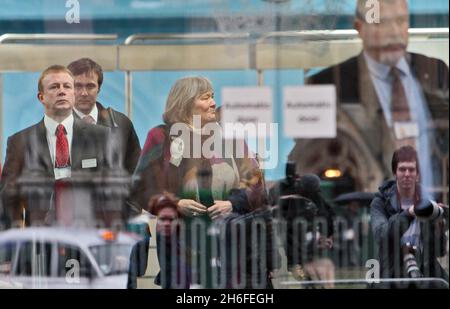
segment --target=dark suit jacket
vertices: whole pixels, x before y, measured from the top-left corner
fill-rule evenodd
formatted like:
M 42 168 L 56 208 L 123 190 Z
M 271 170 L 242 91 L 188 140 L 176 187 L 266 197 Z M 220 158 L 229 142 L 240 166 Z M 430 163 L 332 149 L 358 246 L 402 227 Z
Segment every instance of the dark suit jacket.
M 392 154 L 395 149 L 393 133 L 388 129 L 378 97 L 370 76 L 368 68 L 362 52 L 360 55 L 328 68 L 309 78 L 306 83 L 313 84 L 336 84 L 338 104 L 347 104 L 362 110 L 363 119 L 359 123 L 355 121 L 356 126 L 362 135 L 371 151 L 383 166 L 386 177 L 390 176 L 390 163 Z M 406 57 L 414 74 L 422 88 L 434 125 L 438 127 L 434 141 L 444 154 L 449 152 L 446 148 L 448 137 L 449 70 L 447 66 L 443 61 L 418 54 L 409 53 Z
M 26 224 L 40 223 L 53 224 L 54 217 L 50 216 L 53 208 L 53 194 L 55 181 L 53 165 L 51 159 L 46 136 L 46 129 L 43 120 L 38 123 L 15 134 L 8 138 L 6 159 L 0 186 L 1 198 L 5 212 L 7 224 L 22 220 L 22 209 L 26 209 Z M 103 186 L 102 181 L 108 177 L 108 171 L 113 167 L 109 157 L 108 145 L 110 130 L 106 128 L 86 124 L 75 117 L 74 121 L 71 154 L 71 168 L 72 176 L 70 180 L 79 187 L 84 184 L 91 190 Z M 95 208 L 96 215 L 105 212 L 104 205 L 97 200 L 101 194 L 97 194 L 92 204 Z M 88 168 L 82 168 L 82 161 L 87 159 L 96 159 L 96 167 Z
M 130 260 L 128 274 L 127 285 L 127 289 L 137 289 L 137 278 L 144 276 L 147 269 L 148 256 L 150 237 L 145 237 L 144 239 L 136 243 L 132 248 L 130 256 Z
M 119 167 L 125 168 L 129 175 L 132 175 L 136 167 L 141 151 L 139 140 L 132 123 L 128 117 L 121 113 L 110 108 L 106 108 L 97 101 L 96 105 L 98 109 L 98 120 L 97 124 L 100 125 L 111 128 L 111 135 L 113 151 L 113 159 Z M 79 118 L 75 112 L 74 117 Z

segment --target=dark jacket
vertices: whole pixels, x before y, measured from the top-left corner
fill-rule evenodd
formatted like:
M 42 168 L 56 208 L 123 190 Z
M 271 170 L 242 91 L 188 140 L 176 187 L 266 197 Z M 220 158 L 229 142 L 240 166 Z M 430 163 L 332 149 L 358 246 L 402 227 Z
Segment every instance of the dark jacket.
M 181 288 L 186 289 L 190 287 L 191 279 L 191 271 L 189 263 L 189 257 L 188 248 L 185 243 L 181 241 L 180 233 L 170 236 L 163 236 L 157 233 L 156 237 L 158 262 L 160 266 L 160 270 L 155 279 L 155 284 L 159 285 L 164 289 L 177 289 Z
M 97 102 L 96 104 L 98 111 L 98 119 L 97 124 L 103 126 L 111 128 L 111 138 L 113 142 L 111 146 L 113 147 L 113 159 L 118 167 L 125 168 L 129 175 L 132 175 L 136 167 L 140 155 L 141 149 L 138 137 L 136 133 L 133 125 L 129 118 L 123 114 L 111 108 L 105 108 L 101 103 Z M 79 118 L 75 112 L 74 117 Z
M 408 210 L 402 210 L 398 203 L 398 197 L 396 181 L 392 180 L 384 183 L 379 190 L 371 204 L 371 224 L 377 246 L 379 251 L 378 258 L 380 265 L 381 276 L 385 278 L 404 277 L 404 268 L 400 241 L 402 236 L 406 231 L 413 220 L 408 214 Z M 436 258 L 446 255 L 446 241 L 444 224 L 436 222 L 420 222 L 420 239 L 423 246 L 423 252 L 416 253 L 418 265 L 422 273 L 426 277 L 440 277 L 448 280 L 448 276 L 439 264 Z M 416 190 L 420 190 L 419 186 Z
M 372 83 L 366 83 L 366 75 L 368 72 L 367 64 L 362 53 L 360 55 L 351 58 L 339 64 L 330 67 L 310 77 L 306 82 L 310 84 L 332 84 L 336 85 L 338 99 L 340 103 L 349 104 L 367 104 L 365 101 L 367 93 L 373 94 L 374 88 Z M 414 53 L 408 53 L 406 57 L 415 76 L 418 79 L 430 108 L 433 120 L 434 119 L 443 117 L 442 113 L 448 112 L 449 78 L 448 66 L 441 60 Z M 442 99 L 447 99 L 447 104 L 442 104 Z M 376 94 L 374 100 L 378 101 Z
M 221 256 L 226 258 L 221 260 L 221 265 L 225 268 L 227 288 L 273 288 L 269 273 L 281 267 L 281 257 L 278 251 L 278 246 L 275 239 L 275 227 L 272 222 L 272 208 L 268 206 L 262 207 L 249 213 L 241 215 L 237 213 L 233 213 L 224 218 L 223 222 L 219 223 L 219 229 L 224 227 L 225 247 L 226 252 Z
M 157 233 L 156 238 L 158 261 L 160 266 L 160 270 L 154 281 L 159 286 L 164 289 L 179 288 L 189 288 L 190 282 L 190 270 L 187 261 L 187 248 L 180 245 L 180 239 L 179 235 L 172 237 L 164 237 Z M 147 270 L 147 266 L 149 249 L 150 237 L 145 237 L 144 239 L 136 243 L 133 247 L 130 256 L 130 262 L 128 274 L 127 289 L 137 289 L 137 278 L 144 276 Z M 184 259 L 181 258 L 181 254 L 184 254 Z M 172 255 L 175 251 L 176 255 Z
M 311 241 L 306 241 L 304 234 L 311 231 L 314 220 L 316 223 L 316 227 L 320 228 L 321 237 L 331 237 L 334 233 L 334 222 L 336 215 L 335 211 L 331 206 L 323 197 L 321 191 L 313 192 L 300 192 L 298 181 L 290 183 L 283 179 L 271 188 L 269 194 L 269 204 L 275 206 L 275 217 L 281 221 L 286 223 L 286 233 L 284 245 L 289 268 L 297 264 L 304 264 L 311 261 L 315 258 L 314 253 L 321 254 L 327 253 L 323 250 L 316 250 L 318 243 Z
M 310 233 L 313 235 L 312 230 L 318 230 L 322 237 L 331 237 L 334 233 L 334 226 L 335 212 L 320 194 L 316 194 L 314 198 L 307 198 L 302 196 L 297 200 L 291 200 L 281 204 L 280 209 L 281 218 L 287 222 L 287 231 L 285 249 L 287 257 L 288 267 L 291 267 L 297 264 L 303 265 L 314 260 L 324 256 L 331 250 L 327 248 L 319 248 L 319 244 L 318 239 L 307 240 L 307 234 Z
M 127 289 L 137 289 L 137 278 L 144 276 L 147 269 L 148 255 L 150 238 L 149 236 L 141 240 L 136 243 L 132 248 L 130 256 L 128 276 L 127 283 Z

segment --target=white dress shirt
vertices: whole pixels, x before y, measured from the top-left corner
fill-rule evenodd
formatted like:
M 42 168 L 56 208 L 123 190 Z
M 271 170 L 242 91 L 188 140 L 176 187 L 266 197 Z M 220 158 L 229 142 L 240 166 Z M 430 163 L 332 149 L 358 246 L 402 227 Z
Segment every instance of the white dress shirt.
M 71 167 L 59 168 L 55 168 L 56 146 L 56 130 L 59 123 L 48 116 L 44 114 L 44 124 L 46 128 L 46 135 L 52 163 L 54 168 L 55 180 L 63 178 L 71 177 Z M 73 128 L 74 118 L 72 114 L 62 121 L 61 124 L 64 125 L 67 134 L 66 136 L 68 141 L 69 149 L 70 162 L 72 163 L 71 154 L 72 143 L 73 133 Z
M 90 115 L 94 120 L 96 125 L 98 121 L 98 109 L 96 105 L 96 103 L 93 108 L 89 114 L 88 115 Z M 82 119 L 87 115 L 78 110 L 75 108 L 74 107 L 74 112 Z

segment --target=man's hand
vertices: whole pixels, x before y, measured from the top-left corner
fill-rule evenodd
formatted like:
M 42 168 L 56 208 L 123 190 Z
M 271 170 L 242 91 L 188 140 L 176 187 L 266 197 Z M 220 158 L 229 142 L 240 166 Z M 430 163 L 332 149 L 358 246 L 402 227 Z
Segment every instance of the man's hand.
M 232 212 L 232 204 L 230 201 L 216 200 L 214 205 L 208 208 L 207 210 L 209 217 L 213 220 L 223 217 Z
M 414 206 L 410 206 L 408 209 L 408 215 L 411 217 L 415 217 L 414 208 Z
M 445 204 L 441 203 L 437 203 L 438 206 L 441 207 L 444 212 L 442 216 L 438 219 L 438 223 L 440 227 L 444 229 L 446 225 L 446 217 L 448 217 L 449 206 Z
M 449 207 L 449 206 L 442 203 L 437 203 L 438 206 L 445 210 L 446 208 L 448 211 Z
M 191 199 L 180 199 L 178 203 L 178 209 L 183 216 L 193 216 L 202 215 L 206 213 L 207 211 L 207 207 Z

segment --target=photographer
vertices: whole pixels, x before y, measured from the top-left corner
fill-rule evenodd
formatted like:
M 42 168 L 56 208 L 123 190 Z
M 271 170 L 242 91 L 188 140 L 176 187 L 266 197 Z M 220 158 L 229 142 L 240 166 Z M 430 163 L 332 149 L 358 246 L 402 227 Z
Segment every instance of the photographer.
M 425 197 L 419 182 L 419 164 L 416 150 L 410 146 L 403 146 L 394 152 L 392 159 L 392 171 L 395 176 L 395 180 L 385 182 L 380 188 L 371 204 L 371 222 L 377 245 L 379 249 L 379 257 L 381 277 L 386 278 L 410 278 L 427 277 L 442 278 L 448 282 L 448 275 L 442 268 L 436 258 L 445 255 L 446 248 L 444 210 L 446 206 L 436 203 Z M 407 287 L 403 285 L 391 285 L 391 287 Z
M 321 287 L 330 288 L 334 287 L 332 282 L 334 279 L 334 265 L 330 258 L 326 255 L 333 246 L 333 221 L 335 214 L 333 210 L 327 202 L 323 198 L 320 191 L 320 178 L 312 174 L 307 174 L 300 177 L 295 173 L 295 163 L 289 162 L 286 167 L 286 179 L 280 182 L 277 191 L 272 190 L 272 202 L 277 201 L 280 219 L 286 223 L 286 239 L 284 243 L 289 269 L 296 280 L 317 280 L 330 281 L 322 286 L 314 285 L 314 287 Z

